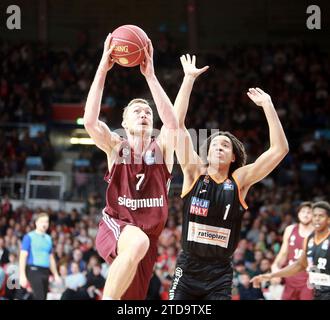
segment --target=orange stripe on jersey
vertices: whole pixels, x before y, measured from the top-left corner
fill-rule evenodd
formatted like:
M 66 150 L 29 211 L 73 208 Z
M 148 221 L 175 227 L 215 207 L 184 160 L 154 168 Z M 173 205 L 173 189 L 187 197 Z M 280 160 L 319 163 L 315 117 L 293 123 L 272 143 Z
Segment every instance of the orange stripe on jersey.
M 182 189 L 181 198 L 182 198 L 188 194 L 192 189 L 196 183 L 198 179 L 199 179 L 201 175 L 198 175 L 195 179 L 191 185 L 188 190 L 184 191 Z
M 248 209 L 248 206 L 245 201 L 242 197 L 240 190 L 241 189 L 239 184 L 237 180 L 234 175 L 233 173 L 232 176 L 238 188 L 238 192 L 239 198 L 241 204 L 245 210 Z
M 330 233 L 330 231 L 328 231 L 328 233 L 323 238 L 316 240 L 316 235 L 314 235 L 314 242 L 317 246 L 318 245 L 324 241 L 326 239 L 327 239 Z

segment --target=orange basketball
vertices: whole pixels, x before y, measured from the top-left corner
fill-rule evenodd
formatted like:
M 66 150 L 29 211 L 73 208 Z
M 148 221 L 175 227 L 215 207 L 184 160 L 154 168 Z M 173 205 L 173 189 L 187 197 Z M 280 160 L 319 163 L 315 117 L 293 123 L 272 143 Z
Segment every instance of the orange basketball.
M 111 44 L 115 44 L 114 50 L 112 51 L 111 55 L 115 62 L 125 67 L 133 67 L 139 65 L 144 59 L 145 55 L 144 51 L 144 47 L 146 47 L 148 38 L 147 34 L 140 28 L 134 25 L 123 25 L 114 30 L 111 36 Z

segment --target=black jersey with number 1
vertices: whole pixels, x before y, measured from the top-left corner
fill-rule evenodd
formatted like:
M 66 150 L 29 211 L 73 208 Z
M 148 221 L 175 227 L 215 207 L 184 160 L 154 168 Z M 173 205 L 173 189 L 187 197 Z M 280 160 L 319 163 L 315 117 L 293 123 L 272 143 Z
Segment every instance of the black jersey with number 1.
M 247 206 L 240 196 L 239 187 L 233 176 L 229 177 L 223 181 L 218 182 L 209 175 L 200 175 L 193 184 L 191 188 L 186 194 L 182 195 L 184 203 L 183 207 L 182 246 L 183 250 L 188 253 L 199 258 L 207 260 L 216 260 L 225 262 L 229 262 L 237 246 L 240 237 L 240 233 L 242 218 Z

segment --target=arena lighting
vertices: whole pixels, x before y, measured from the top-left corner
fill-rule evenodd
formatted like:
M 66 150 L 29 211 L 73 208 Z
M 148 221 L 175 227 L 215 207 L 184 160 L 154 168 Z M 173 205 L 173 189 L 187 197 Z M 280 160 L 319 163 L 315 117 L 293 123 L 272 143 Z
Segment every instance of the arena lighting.
M 83 125 L 84 124 L 83 119 L 84 118 L 77 118 L 76 120 L 76 124 L 79 125 Z
M 90 138 L 83 138 L 71 137 L 70 139 L 70 143 L 73 144 L 90 145 L 94 145 L 94 143 L 92 139 Z

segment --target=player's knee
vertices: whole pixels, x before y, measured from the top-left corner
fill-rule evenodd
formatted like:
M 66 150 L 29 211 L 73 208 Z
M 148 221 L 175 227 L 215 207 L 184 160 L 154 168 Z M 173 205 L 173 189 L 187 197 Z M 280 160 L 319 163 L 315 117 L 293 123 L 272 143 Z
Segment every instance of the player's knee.
M 143 259 L 148 250 L 150 245 L 150 241 L 148 237 L 145 233 L 141 232 L 134 240 L 131 247 L 131 258 L 136 261 L 137 260 L 139 261 Z
M 136 262 L 141 260 L 145 255 L 149 248 L 150 242 L 148 236 L 140 229 L 136 227 L 127 226 L 124 231 L 118 243 L 118 254 L 125 252 L 128 254 L 129 258 L 132 263 L 136 263 Z

